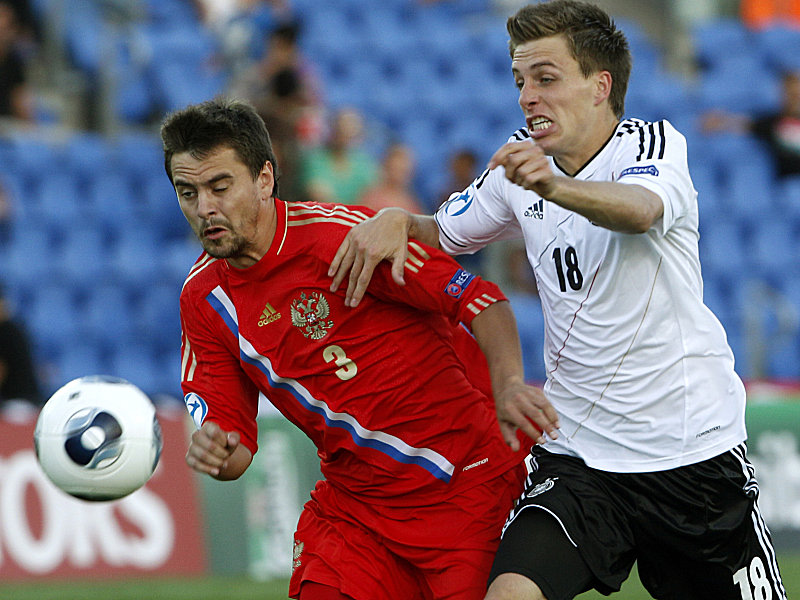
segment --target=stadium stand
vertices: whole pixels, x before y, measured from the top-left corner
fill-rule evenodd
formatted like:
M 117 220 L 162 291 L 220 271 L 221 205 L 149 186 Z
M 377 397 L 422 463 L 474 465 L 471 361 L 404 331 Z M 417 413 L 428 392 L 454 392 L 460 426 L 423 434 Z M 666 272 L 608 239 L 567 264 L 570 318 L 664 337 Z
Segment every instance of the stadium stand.
M 150 394 L 180 395 L 176 374 L 180 336 L 176 300 L 182 280 L 199 250 L 182 218 L 164 174 L 156 125 L 163 112 L 224 92 L 231 74 L 220 68 L 221 41 L 201 22 L 189 1 L 145 0 L 122 11 L 123 3 L 76 0 L 36 0 L 33 4 L 41 21 L 52 24 L 55 12 L 65 17 L 52 30 L 72 69 L 84 77 L 88 96 L 96 95 L 110 106 L 114 126 L 110 131 L 58 130 L 52 135 L 13 130 L 0 136 L 3 182 L 15 202 L 15 221 L 7 241 L 0 240 L 0 276 L 30 326 L 45 368 L 47 392 L 78 375 L 106 370 L 130 378 Z M 783 327 L 781 349 L 755 361 L 746 347 L 745 317 L 763 309 L 746 303 L 745 284 L 761 280 L 787 301 L 787 311 L 800 312 L 797 257 L 800 222 L 800 179 L 776 182 L 763 147 L 747 136 L 726 134 L 702 136 L 694 125 L 699 112 L 713 105 L 755 111 L 776 107 L 780 70 L 800 67 L 800 32 L 777 27 L 752 32 L 735 19 L 721 18 L 700 23 L 691 32 L 698 67 L 695 80 L 673 74 L 664 68 L 662 52 L 635 22 L 624 21 L 635 58 L 627 109 L 632 116 L 673 121 L 688 136 L 690 165 L 700 194 L 701 240 L 707 301 L 726 326 L 742 377 L 800 378 L 800 335 L 782 320 L 763 327 Z M 413 0 L 386 0 L 367 9 L 358 0 L 296 0 L 291 4 L 302 23 L 301 46 L 319 70 L 328 110 L 354 105 L 367 117 L 376 158 L 393 137 L 411 145 L 419 158 L 416 189 L 421 198 L 433 203 L 452 148 L 471 148 L 483 162 L 521 123 L 509 67 L 503 20 L 486 0 L 419 3 Z M 541 361 L 541 323 L 524 334 L 528 361 Z M 742 73 L 759 73 L 758 94 L 742 82 Z M 532 378 L 544 376 L 541 367 L 531 367 Z M 526 324 L 540 313 L 526 310 Z

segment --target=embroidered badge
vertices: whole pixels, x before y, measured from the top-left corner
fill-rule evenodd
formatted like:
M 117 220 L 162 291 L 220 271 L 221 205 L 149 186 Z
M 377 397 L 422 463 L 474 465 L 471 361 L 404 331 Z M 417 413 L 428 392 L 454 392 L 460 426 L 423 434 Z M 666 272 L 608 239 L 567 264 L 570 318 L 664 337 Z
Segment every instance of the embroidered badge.
M 545 492 L 553 488 L 558 477 L 552 478 L 549 477 L 540 483 L 535 486 L 527 492 L 526 497 L 530 498 L 536 496 Z
M 265 307 L 262 313 L 258 322 L 258 326 L 262 327 L 277 320 L 281 318 L 281 313 L 275 310 L 270 303 L 266 303 Z
M 299 328 L 305 337 L 315 340 L 319 340 L 327 334 L 327 330 L 333 326 L 333 321 L 328 318 L 330 310 L 327 299 L 320 292 L 313 292 L 309 295 L 302 291 L 299 299 L 293 300 L 291 304 L 291 321 L 293 325 Z
M 292 570 L 294 571 L 302 565 L 301 557 L 304 549 L 304 543 L 299 541 L 295 541 L 293 549 L 293 559 Z

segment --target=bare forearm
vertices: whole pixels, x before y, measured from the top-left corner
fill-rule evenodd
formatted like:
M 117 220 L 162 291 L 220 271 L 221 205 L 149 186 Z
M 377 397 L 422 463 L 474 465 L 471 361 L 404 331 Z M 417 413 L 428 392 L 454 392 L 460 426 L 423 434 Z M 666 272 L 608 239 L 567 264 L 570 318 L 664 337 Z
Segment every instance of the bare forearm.
M 641 186 L 607 182 L 587 182 L 564 177 L 555 177 L 545 194 L 546 199 L 583 216 L 599 226 L 615 231 L 627 233 L 645 233 L 663 214 L 663 203 L 656 194 Z
M 409 214 L 408 236 L 424 243 L 431 247 L 440 248 L 439 237 L 439 231 L 438 226 L 433 216 L 428 216 Z
M 493 388 L 495 392 L 509 381 L 524 381 L 524 371 L 520 343 L 515 318 L 509 302 L 504 301 L 495 303 L 484 310 L 472 320 L 472 331 L 478 344 L 485 356 L 488 364 Z
M 544 443 L 546 438 L 539 433 L 544 431 L 553 439 L 557 438 L 558 415 L 540 388 L 525 384 L 521 349 L 515 319 L 509 301 L 495 303 L 482 311 L 472 322 L 472 331 L 488 362 L 499 427 L 505 440 L 514 451 L 520 447 L 516 434 L 518 428 L 537 443 Z

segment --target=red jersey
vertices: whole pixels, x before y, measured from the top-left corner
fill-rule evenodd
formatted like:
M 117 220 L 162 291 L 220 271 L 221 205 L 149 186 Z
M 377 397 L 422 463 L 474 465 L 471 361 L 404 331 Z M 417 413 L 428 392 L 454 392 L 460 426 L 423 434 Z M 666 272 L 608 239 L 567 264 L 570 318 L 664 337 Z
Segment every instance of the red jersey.
M 505 298 L 496 286 L 463 270 L 447 254 L 410 240 L 404 287 L 394 284 L 387 261 L 378 266 L 367 294 L 356 309 L 344 306 L 344 289 L 331 294 L 328 266 L 349 228 L 374 214 L 367 208 L 313 203 L 288 203 L 275 199 L 278 228 L 266 256 L 250 268 L 240 270 L 202 253 L 187 277 L 180 298 L 182 329 L 182 385 L 187 405 L 198 427 L 206 418 L 241 434 L 244 446 L 256 453 L 258 393 L 262 393 L 283 415 L 301 429 L 317 447 L 323 475 L 330 483 L 377 503 L 427 504 L 492 478 L 520 461 L 523 453 L 511 453 L 500 435 L 492 401 L 478 388 L 489 379 L 485 359 L 472 338 L 458 323 L 469 324 L 484 308 Z M 469 374 L 465 364 L 474 366 L 479 379 Z

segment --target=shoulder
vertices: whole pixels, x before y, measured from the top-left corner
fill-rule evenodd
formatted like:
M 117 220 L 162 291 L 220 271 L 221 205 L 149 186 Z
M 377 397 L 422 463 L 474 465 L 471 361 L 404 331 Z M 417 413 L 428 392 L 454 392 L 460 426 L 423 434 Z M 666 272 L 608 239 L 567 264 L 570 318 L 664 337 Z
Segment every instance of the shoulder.
M 645 160 L 662 159 L 669 153 L 677 151 L 685 153 L 686 147 L 685 137 L 667 120 L 649 121 L 633 118 L 629 118 L 620 122 L 612 140 L 620 147 L 630 149 L 634 154 L 637 161 Z
M 221 279 L 220 269 L 224 268 L 224 262 L 211 256 L 204 251 L 192 267 L 189 272 L 182 286 L 180 300 L 182 307 L 188 303 L 192 304 L 197 300 L 203 298 L 220 283 Z
M 335 251 L 349 230 L 354 226 L 366 220 L 375 214 L 374 210 L 368 207 L 359 205 L 345 205 L 329 203 L 299 202 L 286 202 L 286 236 L 289 246 L 288 250 L 297 253 L 308 253 L 321 255 L 320 250 L 331 248 Z

